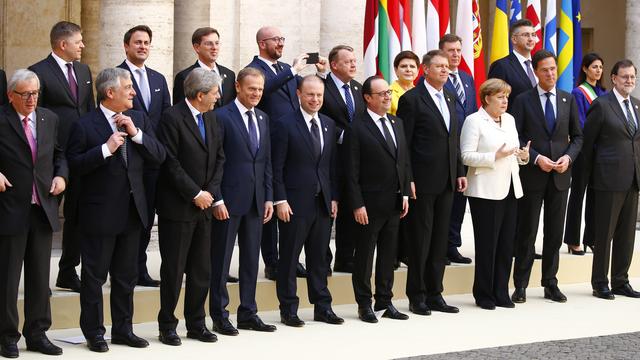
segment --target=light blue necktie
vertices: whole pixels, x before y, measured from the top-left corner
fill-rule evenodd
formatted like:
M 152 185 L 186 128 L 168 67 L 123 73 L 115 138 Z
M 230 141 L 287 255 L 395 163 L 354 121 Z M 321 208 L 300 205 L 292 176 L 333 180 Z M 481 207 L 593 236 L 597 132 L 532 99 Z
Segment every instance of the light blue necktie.
M 446 102 L 442 93 L 439 92 L 435 94 L 438 99 L 440 112 L 444 120 L 445 125 L 448 132 L 450 129 L 450 116 Z
M 137 74 L 138 72 L 139 78 L 139 87 L 144 104 L 147 110 L 149 110 L 150 103 L 151 101 L 151 97 L 149 85 L 145 72 L 143 69 L 136 69 Z

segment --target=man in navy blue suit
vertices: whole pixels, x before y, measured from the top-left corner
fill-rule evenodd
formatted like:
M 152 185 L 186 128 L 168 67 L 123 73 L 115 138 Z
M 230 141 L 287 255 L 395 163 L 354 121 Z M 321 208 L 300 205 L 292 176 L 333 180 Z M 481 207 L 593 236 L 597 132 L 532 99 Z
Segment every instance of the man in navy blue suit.
M 151 46 L 152 32 L 147 25 L 138 25 L 128 30 L 124 36 L 124 46 L 126 58 L 118 67 L 131 72 L 133 85 L 136 95 L 133 100 L 133 109 L 143 112 L 147 115 L 153 129 L 157 133 L 162 113 L 171 106 L 170 97 L 166 80 L 162 74 L 144 65 L 148 57 Z M 160 281 L 152 279 L 149 274 L 146 264 L 147 257 L 146 252 L 150 237 L 150 232 L 153 225 L 155 214 L 155 196 L 159 166 L 147 164 L 144 170 L 144 176 L 147 204 L 148 225 L 142 232 L 138 257 L 138 280 L 137 284 L 142 286 L 159 287 Z
M 224 138 L 223 148 L 226 155 L 221 186 L 222 197 L 212 204 L 214 218 L 212 236 L 212 272 L 209 307 L 214 330 L 223 335 L 237 335 L 238 331 L 229 320 L 229 313 L 226 309 L 229 299 L 226 281 L 237 235 L 240 251 L 240 266 L 239 270 L 240 290 L 240 305 L 237 312 L 238 328 L 250 330 L 271 332 L 276 330 L 275 326 L 266 324 L 258 317 L 255 297 L 261 236 L 263 224 L 271 219 L 273 212 L 273 202 L 271 156 L 271 144 L 269 126 L 269 118 L 266 113 L 256 108 L 261 98 L 264 87 L 264 76 L 261 71 L 247 66 L 238 73 L 236 88 L 237 98 L 231 103 L 215 111 Z
M 458 135 L 459 137 L 465 118 L 469 115 L 477 111 L 475 84 L 472 76 L 459 68 L 461 62 L 462 40 L 459 36 L 452 34 L 446 34 L 439 40 L 439 48 L 446 53 L 449 63 L 449 78 L 443 87 L 452 94 L 455 94 L 455 106 L 456 118 L 458 122 Z M 454 192 L 454 197 L 450 220 L 448 250 L 447 255 L 450 262 L 455 263 L 462 263 L 466 264 L 471 263 L 471 259 L 463 256 L 459 253 L 458 249 L 462 244 L 461 229 L 466 207 L 466 198 L 462 192 Z
M 301 250 L 305 249 L 307 269 L 307 281 L 309 300 L 314 306 L 314 320 L 339 325 L 345 321 L 336 315 L 331 308 L 332 297 L 327 286 L 328 265 L 326 261 L 326 252 L 330 238 L 330 220 L 337 215 L 336 148 L 335 124 L 330 118 L 318 113 L 322 105 L 324 85 L 319 77 L 312 75 L 302 79 L 297 90 L 297 96 L 300 100 L 300 107 L 295 111 L 275 121 L 272 133 L 272 152 L 274 199 L 281 233 L 277 280 L 277 293 L 280 304 L 281 322 L 288 326 L 300 327 L 305 324 L 297 315 L 299 300 L 297 296 L 296 267 Z

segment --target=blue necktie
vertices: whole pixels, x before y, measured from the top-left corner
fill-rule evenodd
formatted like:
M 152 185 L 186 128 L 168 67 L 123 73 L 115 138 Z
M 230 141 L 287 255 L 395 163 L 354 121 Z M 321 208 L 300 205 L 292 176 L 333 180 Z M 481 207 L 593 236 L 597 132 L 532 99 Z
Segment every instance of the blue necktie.
M 547 98 L 545 105 L 545 119 L 549 132 L 553 133 L 555 126 L 556 121 L 553 106 L 551 101 L 551 97 L 552 93 L 548 92 L 545 93 L 545 94 Z
M 198 127 L 202 138 L 205 143 L 206 143 L 206 134 L 202 113 L 200 113 L 196 115 L 198 122 Z
M 251 111 L 247 111 L 246 114 L 248 117 L 248 128 L 250 144 L 250 148 L 254 156 L 254 158 L 257 153 L 259 145 L 258 142 L 257 131 L 256 126 L 253 119 L 253 114 Z
M 354 105 L 353 100 L 350 93 L 348 84 L 345 84 L 341 87 L 344 89 L 345 95 L 345 102 L 347 107 L 349 119 L 349 122 L 353 121 L 354 113 Z
M 461 103 L 464 104 L 466 100 L 465 94 L 463 89 L 462 86 L 458 80 L 457 76 L 458 72 L 451 72 L 450 76 L 458 97 Z

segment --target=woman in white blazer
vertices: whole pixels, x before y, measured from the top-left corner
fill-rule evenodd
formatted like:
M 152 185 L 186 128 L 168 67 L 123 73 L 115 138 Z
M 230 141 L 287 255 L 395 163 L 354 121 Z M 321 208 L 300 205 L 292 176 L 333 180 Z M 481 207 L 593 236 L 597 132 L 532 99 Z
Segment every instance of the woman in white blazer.
M 493 310 L 496 306 L 511 308 L 516 307 L 509 297 L 508 284 L 511 268 L 515 233 L 517 205 L 516 200 L 523 195 L 519 174 L 519 165 L 527 164 L 529 159 L 528 145 L 520 150 L 518 134 L 513 116 L 506 112 L 511 87 L 501 79 L 489 79 L 481 85 L 479 92 L 482 108 L 466 118 L 461 133 L 460 144 L 463 163 L 468 167 L 467 177 L 468 185 L 464 194 L 468 197 L 473 221 L 476 261 L 473 294 L 477 305 L 484 309 Z

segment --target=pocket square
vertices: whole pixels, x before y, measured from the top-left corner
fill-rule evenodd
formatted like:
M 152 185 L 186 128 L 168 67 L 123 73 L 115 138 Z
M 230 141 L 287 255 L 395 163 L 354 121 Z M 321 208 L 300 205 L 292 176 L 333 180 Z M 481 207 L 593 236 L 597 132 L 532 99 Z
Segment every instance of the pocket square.
M 154 92 L 160 92 L 161 90 L 159 87 L 158 89 L 154 89 Z

